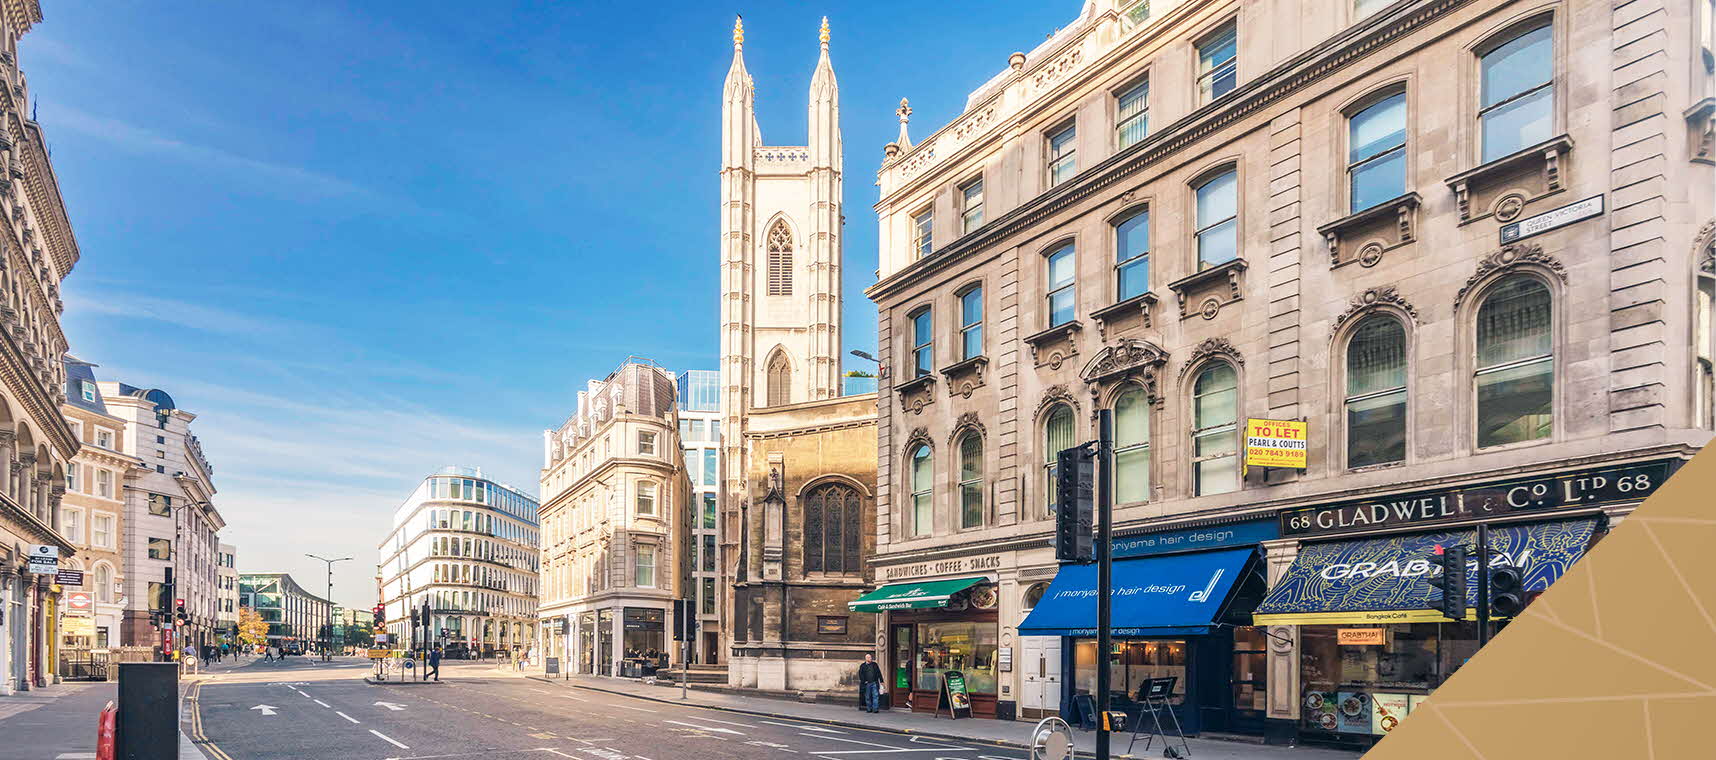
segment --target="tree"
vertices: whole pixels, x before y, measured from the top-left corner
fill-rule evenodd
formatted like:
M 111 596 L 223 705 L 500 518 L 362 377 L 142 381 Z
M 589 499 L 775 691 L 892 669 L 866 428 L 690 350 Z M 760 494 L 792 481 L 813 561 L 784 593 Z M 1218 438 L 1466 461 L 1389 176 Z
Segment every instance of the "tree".
M 845 377 L 864 378 L 869 378 L 877 376 L 870 372 L 859 370 L 850 370 L 845 373 Z
M 238 621 L 239 635 L 239 642 L 249 646 L 253 646 L 266 644 L 269 627 L 257 611 L 251 608 L 240 608 Z

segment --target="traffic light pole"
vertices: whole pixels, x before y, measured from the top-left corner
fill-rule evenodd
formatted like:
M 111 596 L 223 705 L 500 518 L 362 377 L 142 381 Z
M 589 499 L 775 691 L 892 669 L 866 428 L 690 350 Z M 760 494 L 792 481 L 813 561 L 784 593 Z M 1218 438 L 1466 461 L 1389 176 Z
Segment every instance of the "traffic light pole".
M 1479 523 L 1477 527 L 1477 592 L 1476 609 L 1478 628 L 1478 643 L 1480 648 L 1488 642 L 1490 634 L 1490 554 L 1487 523 Z
M 1111 627 L 1111 603 L 1112 561 L 1111 528 L 1113 512 L 1113 410 L 1104 408 L 1098 411 L 1098 430 L 1096 504 L 1098 515 L 1096 546 L 1098 567 L 1097 600 L 1097 659 L 1096 708 L 1098 715 L 1098 725 L 1095 743 L 1095 760 L 1107 760 L 1110 756 L 1110 735 L 1107 718 L 1110 707 L 1111 655 L 1112 642 Z

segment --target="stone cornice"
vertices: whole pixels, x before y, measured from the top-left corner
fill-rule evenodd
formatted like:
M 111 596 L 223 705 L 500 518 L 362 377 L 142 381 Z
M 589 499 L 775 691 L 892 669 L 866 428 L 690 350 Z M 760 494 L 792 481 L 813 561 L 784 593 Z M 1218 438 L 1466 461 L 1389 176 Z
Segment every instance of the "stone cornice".
M 63 458 L 69 460 L 76 455 L 81 445 L 73 437 L 69 425 L 60 413 L 58 401 L 50 397 L 46 388 L 42 386 L 30 369 L 23 350 L 9 330 L 0 330 L 0 379 L 15 395 L 18 401 L 24 408 L 25 416 L 50 439 Z M 49 323 L 54 323 L 57 330 L 57 320 L 49 319 Z
M 0 517 L 10 528 L 42 543 L 50 543 L 59 547 L 62 552 L 62 558 L 74 556 L 76 551 L 74 546 L 29 510 L 16 503 L 9 495 L 0 494 Z
M 1416 6 L 1380 14 L 1307 50 L 1246 83 L 1222 99 L 1202 107 L 1134 145 L 1112 155 L 1067 182 L 1041 194 L 990 223 L 881 280 L 863 292 L 875 302 L 938 271 L 944 265 L 1002 241 L 1095 194 L 1194 145 L 1214 133 L 1358 61 L 1382 45 L 1410 34 L 1471 0 L 1426 0 Z
M 772 430 L 765 432 L 747 432 L 743 434 L 746 440 L 763 440 L 816 434 L 863 427 L 873 427 L 877 425 L 877 418 L 872 417 L 846 422 Z
M 24 121 L 24 127 L 32 134 L 24 151 L 31 165 L 31 170 L 26 171 L 25 181 L 36 218 L 42 229 L 49 253 L 54 257 L 59 279 L 64 280 L 80 258 L 80 253 L 51 161 L 45 152 L 45 137 L 39 124 L 33 121 Z

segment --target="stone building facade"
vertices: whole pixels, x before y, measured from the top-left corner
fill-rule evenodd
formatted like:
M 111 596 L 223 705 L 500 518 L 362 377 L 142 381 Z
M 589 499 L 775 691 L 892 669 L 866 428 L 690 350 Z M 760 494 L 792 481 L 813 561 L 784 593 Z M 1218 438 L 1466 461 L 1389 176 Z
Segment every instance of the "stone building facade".
M 676 380 L 671 372 L 645 359 L 630 357 L 608 376 L 579 392 L 577 411 L 557 429 L 545 433 L 545 463 L 541 478 L 542 585 L 539 611 L 545 655 L 563 657 L 569 672 L 611 676 L 640 675 L 645 664 L 652 674 L 664 656 L 671 665 L 682 661 L 674 639 L 673 601 L 688 596 L 692 518 L 701 503 L 687 477 L 677 425 Z
M 972 93 L 958 118 L 912 144 L 903 105 L 901 139 L 886 147 L 879 172 L 880 281 L 866 291 L 878 305 L 884 388 L 879 402 L 876 578 L 884 582 L 973 581 L 935 620 L 890 612 L 879 654 L 896 672 L 894 702 L 934 695 L 912 680 L 946 653 L 922 642 L 942 621 L 974 621 L 989 650 L 963 664 L 994 679 L 973 706 L 1005 718 L 1070 710 L 1089 676 L 1095 650 L 1075 632 L 1024 624 L 1059 573 L 1050 547 L 1054 450 L 1096 438 L 1096 410 L 1116 411 L 1117 534 L 1140 547 L 1178 544 L 1252 550 L 1223 608 L 1200 632 L 1123 641 L 1129 673 L 1176 675 L 1194 728 L 1284 735 L 1319 732 L 1308 702 L 1327 626 L 1255 623 L 1247 613 L 1288 576 L 1302 548 L 1338 549 L 1328 536 L 1406 538 L 1419 523 L 1358 525 L 1297 510 L 1405 495 L 1450 501 L 1525 480 L 1568 488 L 1555 517 L 1585 519 L 1601 531 L 1637 504 L 1644 491 L 1572 497 L 1576 476 L 1648 466 L 1650 488 L 1711 437 L 1712 54 L 1708 3 L 1456 0 L 1291 3 L 1094 0 L 1070 23 Z M 1242 467 L 1249 419 L 1304 423 L 1304 469 Z M 1422 640 L 1443 659 L 1411 692 L 1419 697 L 1455 667 L 1466 632 L 1388 627 L 1388 647 Z M 1465 514 L 1423 522 L 1463 530 L 1483 518 Z
M 103 400 L 94 373 L 95 365 L 67 356 L 67 399 L 61 409 L 80 446 L 67 471 L 66 492 L 61 509 L 60 532 L 78 549 L 78 557 L 61 564 L 84 571 L 83 586 L 65 590 L 89 593 L 92 600 L 87 633 L 77 632 L 84 621 L 65 622 L 67 616 L 83 616 L 68 610 L 62 611 L 62 648 L 76 650 L 103 649 L 120 645 L 125 596 L 123 547 L 125 506 L 123 486 L 129 474 L 144 467 L 140 458 L 120 451 L 127 421 L 109 412 Z

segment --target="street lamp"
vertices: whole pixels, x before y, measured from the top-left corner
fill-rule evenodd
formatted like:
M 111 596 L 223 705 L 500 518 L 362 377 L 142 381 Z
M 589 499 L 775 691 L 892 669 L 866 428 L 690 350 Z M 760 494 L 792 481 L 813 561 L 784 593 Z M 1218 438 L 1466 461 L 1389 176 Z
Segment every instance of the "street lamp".
M 868 360 L 880 364 L 879 360 L 870 353 L 860 350 L 855 349 L 850 351 L 850 354 L 856 357 Z
M 340 561 L 348 561 L 353 559 L 352 557 L 336 558 L 331 559 L 312 554 L 306 553 L 305 556 L 325 562 L 327 567 L 327 580 L 325 601 L 327 602 L 326 615 L 326 621 L 327 638 L 322 640 L 322 652 L 323 662 L 331 661 L 329 650 L 332 634 L 332 617 L 331 580 L 333 564 Z

